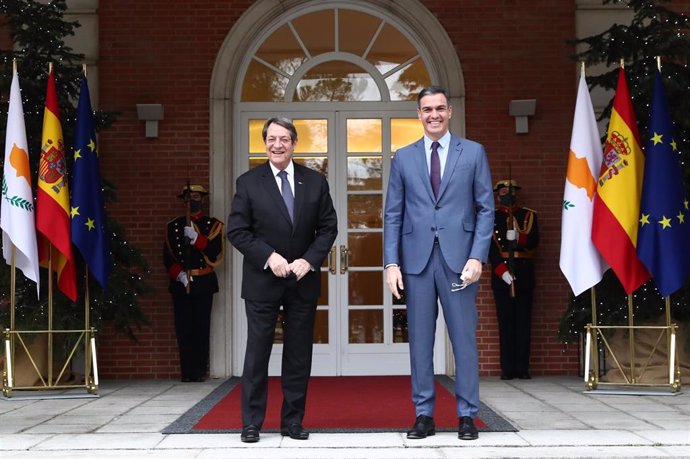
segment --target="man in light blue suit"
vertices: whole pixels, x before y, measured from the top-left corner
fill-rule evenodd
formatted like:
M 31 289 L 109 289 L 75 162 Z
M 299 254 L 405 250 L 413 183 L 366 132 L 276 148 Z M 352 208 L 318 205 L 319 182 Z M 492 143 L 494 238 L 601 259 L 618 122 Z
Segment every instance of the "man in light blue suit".
M 479 437 L 474 421 L 479 407 L 479 376 L 476 337 L 477 316 L 476 299 L 482 266 L 487 260 L 494 222 L 493 192 L 489 165 L 483 146 L 475 142 L 449 134 L 449 123 L 452 113 L 447 92 L 441 88 L 432 86 L 422 90 L 418 96 L 418 117 L 422 123 L 425 135 L 422 139 L 397 151 L 392 163 L 385 204 L 384 231 L 384 256 L 386 283 L 395 297 L 400 298 L 404 289 L 406 295 L 413 399 L 417 418 L 407 437 L 417 439 L 436 434 L 433 418 L 435 399 L 433 353 L 438 304 L 440 299 L 455 358 L 456 372 L 455 392 L 459 422 L 458 437 L 469 441 Z

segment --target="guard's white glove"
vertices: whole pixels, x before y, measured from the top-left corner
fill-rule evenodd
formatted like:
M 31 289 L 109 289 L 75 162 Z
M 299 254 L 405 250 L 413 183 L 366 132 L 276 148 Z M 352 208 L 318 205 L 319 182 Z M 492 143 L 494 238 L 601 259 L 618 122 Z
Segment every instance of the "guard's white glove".
M 189 240 L 190 238 L 190 243 L 193 244 L 197 241 L 198 234 L 194 228 L 194 227 L 190 225 L 191 226 L 185 226 L 184 229 L 184 234 Z
M 506 235 L 506 239 L 510 241 L 515 241 L 517 238 L 517 231 L 515 230 L 507 230 Z
M 185 271 L 181 271 L 178 275 L 176 280 L 182 283 L 184 287 L 187 287 L 190 281 L 190 280 Z
M 509 271 L 507 271 L 503 273 L 501 277 L 504 282 L 508 285 L 510 285 L 513 283 L 514 279 L 512 275 L 511 275 Z

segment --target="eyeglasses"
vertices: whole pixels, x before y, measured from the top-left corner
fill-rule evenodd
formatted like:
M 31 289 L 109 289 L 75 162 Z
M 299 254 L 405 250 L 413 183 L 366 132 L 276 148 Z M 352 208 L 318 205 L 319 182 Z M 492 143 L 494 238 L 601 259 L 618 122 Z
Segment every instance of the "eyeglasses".
M 289 137 L 267 137 L 265 141 L 267 146 L 268 145 L 272 145 L 276 143 L 276 142 L 284 146 L 289 145 L 292 143 L 292 139 Z

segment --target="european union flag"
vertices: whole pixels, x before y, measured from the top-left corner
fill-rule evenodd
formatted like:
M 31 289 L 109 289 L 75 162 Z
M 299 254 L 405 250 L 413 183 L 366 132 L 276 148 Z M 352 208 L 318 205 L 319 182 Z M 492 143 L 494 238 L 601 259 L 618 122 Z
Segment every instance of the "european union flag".
M 637 249 L 638 256 L 653 277 L 661 294 L 667 297 L 682 287 L 690 271 L 690 217 L 689 204 L 684 184 L 677 146 L 663 85 L 661 74 L 657 72 L 651 107 L 644 177 L 643 183 Z
M 73 169 L 71 215 L 71 228 L 72 242 L 81 254 L 92 274 L 103 288 L 106 288 L 108 278 L 112 270 L 111 241 L 106 221 L 99 169 L 98 153 L 93 118 L 87 79 L 85 75 L 82 80 L 77 110 L 74 152 L 74 164 Z

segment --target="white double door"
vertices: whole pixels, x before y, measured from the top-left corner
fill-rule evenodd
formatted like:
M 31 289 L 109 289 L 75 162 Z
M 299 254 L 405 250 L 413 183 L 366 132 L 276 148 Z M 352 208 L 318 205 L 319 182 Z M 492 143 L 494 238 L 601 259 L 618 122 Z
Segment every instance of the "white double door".
M 384 375 L 409 374 L 410 369 L 407 333 L 407 317 L 405 304 L 395 301 L 385 285 L 383 266 L 383 205 L 392 152 L 422 137 L 422 130 L 414 110 L 379 112 L 370 111 L 294 112 L 242 112 L 241 119 L 243 130 L 242 144 L 249 147 L 249 154 L 238 165 L 242 170 L 262 164 L 266 159 L 260 130 L 266 119 L 273 116 L 284 116 L 293 120 L 298 130 L 298 143 L 293 157 L 296 162 L 320 171 L 327 176 L 338 218 L 338 236 L 321 269 L 322 293 L 318 302 L 314 340 L 312 375 Z M 279 375 L 282 356 L 282 324 L 279 319 L 269 369 L 270 375 Z M 437 330 L 434 365 L 438 373 L 445 368 L 445 330 L 441 319 Z M 246 321 L 243 301 L 239 300 L 237 319 Z M 240 329 L 246 330 L 246 323 Z

